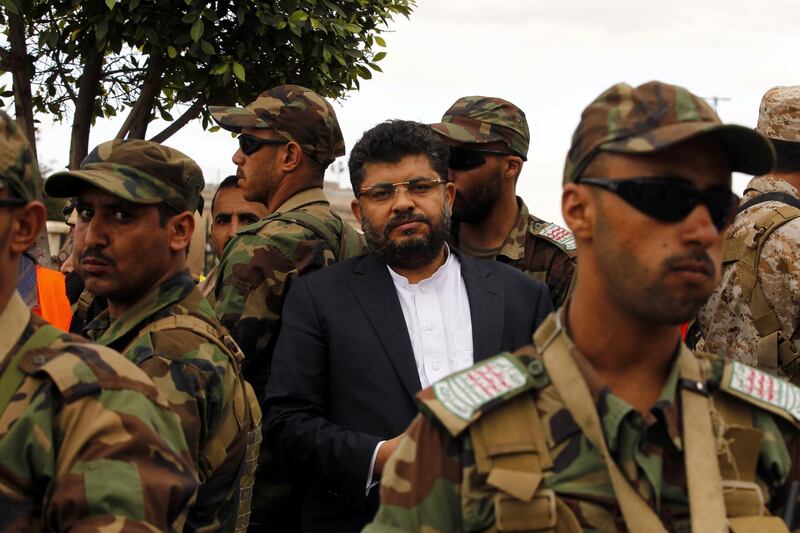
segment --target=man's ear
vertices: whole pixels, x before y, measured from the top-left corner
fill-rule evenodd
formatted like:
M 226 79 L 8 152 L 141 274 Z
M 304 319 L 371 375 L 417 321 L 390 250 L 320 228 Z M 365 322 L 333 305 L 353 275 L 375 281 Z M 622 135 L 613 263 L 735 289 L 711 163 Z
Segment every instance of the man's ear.
M 596 208 L 595 199 L 587 187 L 583 187 L 574 183 L 569 183 L 563 186 L 562 197 L 562 215 L 566 224 L 573 233 L 577 239 L 581 239 L 588 240 L 592 237 L 594 212 Z
M 195 220 L 193 214 L 187 210 L 172 217 L 168 223 L 170 227 L 170 232 L 169 239 L 170 249 L 174 252 L 186 251 L 191 241 L 195 226 Z
M 521 158 L 517 156 L 505 156 L 502 165 L 503 177 L 510 177 L 516 180 L 521 172 L 523 162 Z
M 359 200 L 354 198 L 351 202 L 351 210 L 357 222 L 363 227 L 361 215 L 361 209 Z
M 12 256 L 18 256 L 27 250 L 36 240 L 46 221 L 46 210 L 42 202 L 36 201 L 32 201 L 22 206 L 12 210 L 12 225 L 13 229 L 10 240 L 10 250 Z
M 453 206 L 456 193 L 455 184 L 451 181 L 445 182 L 445 199 L 450 208 L 454 207 Z
M 281 169 L 285 172 L 291 172 L 298 168 L 302 164 L 303 153 L 299 144 L 295 142 L 290 142 L 283 146 L 280 152 L 280 158 Z

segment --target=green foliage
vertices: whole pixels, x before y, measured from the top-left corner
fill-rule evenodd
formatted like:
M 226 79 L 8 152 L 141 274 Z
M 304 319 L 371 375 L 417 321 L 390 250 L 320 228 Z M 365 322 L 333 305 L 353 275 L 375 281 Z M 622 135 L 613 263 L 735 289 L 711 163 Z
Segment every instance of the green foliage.
M 265 89 L 284 83 L 298 83 L 334 99 L 359 86 L 359 79 L 370 79 L 386 51 L 373 49 L 387 45 L 380 35 L 394 15 L 409 16 L 416 0 L 215 0 L 106 0 L 102 2 L 74 0 L 0 0 L 0 28 L 7 33 L 9 13 L 21 13 L 27 27 L 29 60 L 32 67 L 33 108 L 36 113 L 47 114 L 62 122 L 74 110 L 80 78 L 88 57 L 95 51 L 102 54 L 101 86 L 91 110 L 90 121 L 113 116 L 134 105 L 139 98 L 148 68 L 156 68 L 157 96 L 148 116 L 172 120 L 171 110 L 177 105 L 188 105 L 200 98 L 211 104 L 247 103 Z M 0 62 L 0 73 L 12 70 L 6 53 Z M 204 128 L 211 124 L 205 109 L 201 110 Z

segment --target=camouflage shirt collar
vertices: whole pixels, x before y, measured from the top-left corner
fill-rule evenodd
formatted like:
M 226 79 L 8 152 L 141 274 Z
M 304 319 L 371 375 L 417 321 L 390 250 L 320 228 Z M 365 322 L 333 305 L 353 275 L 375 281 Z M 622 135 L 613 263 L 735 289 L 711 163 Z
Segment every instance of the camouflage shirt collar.
M 529 211 L 523 200 L 517 195 L 517 202 L 519 209 L 519 215 L 515 224 L 512 228 L 498 252 L 498 256 L 503 256 L 511 261 L 519 260 L 525 257 L 525 246 L 526 236 L 529 229 Z
M 112 322 L 107 309 L 95 318 L 85 329 L 88 335 L 101 345 L 112 346 L 116 341 L 137 329 L 160 311 L 186 298 L 195 288 L 195 284 L 191 276 L 186 271 L 180 272 L 148 292 L 133 306 Z
M 625 401 L 614 394 L 595 370 L 591 363 L 583 356 L 574 344 L 566 327 L 564 332 L 569 350 L 595 401 L 609 448 L 613 452 L 617 451 L 624 436 L 623 422 L 628 421 L 627 426 L 639 427 L 648 432 L 654 425 L 663 424 L 667 437 L 678 450 L 682 449 L 681 436 L 676 399 L 676 394 L 680 372 L 677 362 L 681 347 L 680 343 L 673 356 L 668 376 L 658 399 L 647 413 L 640 413 Z M 566 324 L 567 303 L 560 309 L 562 324 Z
M 767 175 L 757 176 L 752 179 L 748 184 L 745 190 L 744 198 L 748 200 L 765 193 L 774 192 L 780 192 L 788 194 L 796 198 L 800 198 L 798 190 L 788 182 L 772 175 L 768 174 Z
M 323 188 L 316 187 L 299 192 L 288 199 L 276 209 L 275 213 L 282 213 L 295 210 L 303 206 L 314 203 L 321 203 L 319 202 L 329 203 L 329 202 L 322 189 Z
M 0 338 L 0 367 L 2 367 L 4 360 L 11 350 L 17 343 L 21 337 L 30 320 L 30 310 L 15 289 L 12 294 L 4 309 L 0 313 L 0 331 L 2 331 Z

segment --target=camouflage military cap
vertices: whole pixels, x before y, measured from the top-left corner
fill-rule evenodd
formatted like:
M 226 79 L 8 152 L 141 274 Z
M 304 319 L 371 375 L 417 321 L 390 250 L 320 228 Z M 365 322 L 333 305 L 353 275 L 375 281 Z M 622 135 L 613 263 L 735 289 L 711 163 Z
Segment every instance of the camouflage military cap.
M 742 126 L 722 124 L 716 113 L 705 101 L 681 87 L 653 81 L 635 88 L 623 83 L 615 85 L 604 92 L 583 111 L 580 122 L 572 138 L 572 144 L 567 156 L 564 173 L 564 183 L 575 181 L 599 151 L 634 154 L 650 153 L 659 151 L 702 134 L 714 134 L 725 148 L 732 170 L 753 174 L 763 174 L 770 171 L 774 162 L 774 153 L 770 142 L 760 134 Z
M 773 139 L 792 142 L 800 142 L 800 86 L 779 86 L 768 90 L 764 95 L 761 102 L 756 130 L 766 136 Z
M 530 141 L 529 129 L 524 112 L 512 103 L 496 97 L 469 96 L 458 99 L 444 114 L 441 122 L 430 125 L 434 130 L 445 137 L 458 143 L 477 143 L 481 144 L 499 142 L 503 143 L 513 152 L 526 160 Z
M 91 184 L 128 201 L 144 204 L 155 204 L 163 202 L 179 212 L 197 210 L 202 212 L 203 202 L 201 194 L 204 184 L 202 171 L 194 160 L 177 150 L 154 142 L 135 139 L 108 141 L 97 146 L 83 161 L 79 170 L 59 172 L 52 175 L 45 181 L 45 190 L 50 196 L 67 198 L 74 196 L 82 182 Z
M 238 133 L 245 127 L 258 128 L 271 128 L 287 140 L 298 143 L 304 153 L 322 165 L 326 167 L 338 157 L 345 154 L 345 143 L 334 110 L 328 101 L 312 90 L 296 85 L 281 85 L 260 94 L 257 99 L 244 108 L 223 106 L 209 106 L 209 111 L 213 119 L 223 128 Z
M 40 186 L 41 180 L 38 165 L 25 135 L 20 126 L 4 112 L 0 110 L 0 188 L 9 188 L 18 196 L 26 201 L 41 200 L 41 191 Z

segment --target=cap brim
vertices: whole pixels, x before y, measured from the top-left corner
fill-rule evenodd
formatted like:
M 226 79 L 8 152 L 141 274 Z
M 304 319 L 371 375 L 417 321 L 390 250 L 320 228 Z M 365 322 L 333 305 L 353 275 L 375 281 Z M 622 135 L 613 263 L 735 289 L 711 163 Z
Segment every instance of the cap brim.
M 103 171 L 95 170 L 82 170 L 78 171 L 68 171 L 52 174 L 44 183 L 44 190 L 49 196 L 57 198 L 70 198 L 76 196 L 83 185 L 87 184 L 95 186 L 113 195 L 134 203 L 143 204 L 155 204 L 164 202 L 163 197 L 148 184 L 131 177 L 125 179 L 136 181 L 136 194 L 127 188 L 119 176 L 115 176 Z
M 768 139 L 759 133 L 743 126 L 728 124 L 710 124 L 706 122 L 690 122 L 674 124 L 653 130 L 644 135 L 625 138 L 603 144 L 600 149 L 604 151 L 623 153 L 646 153 L 659 151 L 684 141 L 703 135 L 712 135 L 720 141 L 726 151 L 732 171 L 755 175 L 767 174 L 772 170 L 775 160 L 774 148 Z
M 240 133 L 243 127 L 264 128 L 268 128 L 272 126 L 250 111 L 244 108 L 232 106 L 209 106 L 208 109 L 213 120 L 221 127 L 231 132 Z

